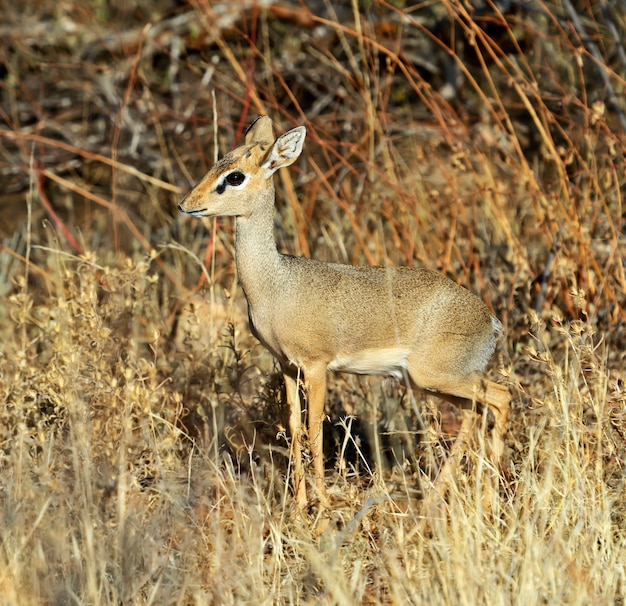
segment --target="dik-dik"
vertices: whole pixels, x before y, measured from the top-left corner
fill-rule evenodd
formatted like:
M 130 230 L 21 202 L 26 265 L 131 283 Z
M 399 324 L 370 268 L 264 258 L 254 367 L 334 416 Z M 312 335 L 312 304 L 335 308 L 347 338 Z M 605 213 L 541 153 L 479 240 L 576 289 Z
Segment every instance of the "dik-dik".
M 269 117 L 260 117 L 248 128 L 244 144 L 225 155 L 183 199 L 178 209 L 195 217 L 236 216 L 235 254 L 238 274 L 248 302 L 251 330 L 281 364 L 290 410 L 295 498 L 301 507 L 308 503 L 300 443 L 303 422 L 297 383 L 302 380 L 308 399 L 308 437 L 314 465 L 316 496 L 325 503 L 323 445 L 323 424 L 327 371 L 390 375 L 400 378 L 408 377 L 414 386 L 431 391 L 457 404 L 479 403 L 491 409 L 495 420 L 492 436 L 492 455 L 497 463 L 503 452 L 503 439 L 508 423 L 511 396 L 506 388 L 482 377 L 502 326 L 478 297 L 437 272 L 417 268 L 354 266 L 330 263 L 278 253 L 273 233 L 275 196 L 273 176 L 278 169 L 291 165 L 302 152 L 306 131 L 302 125 L 275 139 Z

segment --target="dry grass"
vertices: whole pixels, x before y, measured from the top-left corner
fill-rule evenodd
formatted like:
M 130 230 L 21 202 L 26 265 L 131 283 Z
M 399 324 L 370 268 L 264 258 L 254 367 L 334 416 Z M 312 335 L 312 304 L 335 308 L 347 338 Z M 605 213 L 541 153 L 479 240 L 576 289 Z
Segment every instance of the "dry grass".
M 139 2 L 60 4 L 51 9 L 36 1 L 1 7 L 0 84 L 0 600 L 1 604 L 334 604 L 622 604 L 626 579 L 625 233 L 623 200 L 626 184 L 624 12 L 617 3 L 489 3 L 471 12 L 457 1 L 408 7 L 401 2 L 280 4 L 156 2 L 149 15 Z M 235 276 L 231 223 L 183 221 L 174 212 L 179 195 L 240 137 L 243 127 L 260 112 L 272 115 L 280 131 L 305 122 L 309 133 L 302 162 L 278 177 L 277 239 L 282 250 L 342 262 L 412 264 L 438 269 L 481 295 L 508 328 L 492 374 L 510 387 L 516 399 L 499 493 L 483 492 L 489 471 L 480 438 L 469 450 L 445 503 L 427 510 L 418 493 L 432 479 L 432 462 L 448 449 L 432 400 L 412 404 L 402 391 L 382 380 L 335 377 L 328 398 L 327 480 L 334 505 L 329 531 L 314 537 L 315 510 L 305 519 L 296 516 L 288 486 L 288 440 L 282 388 L 270 357 L 248 332 L 245 302 Z M 443 429 L 451 432 L 455 421 L 444 414 Z

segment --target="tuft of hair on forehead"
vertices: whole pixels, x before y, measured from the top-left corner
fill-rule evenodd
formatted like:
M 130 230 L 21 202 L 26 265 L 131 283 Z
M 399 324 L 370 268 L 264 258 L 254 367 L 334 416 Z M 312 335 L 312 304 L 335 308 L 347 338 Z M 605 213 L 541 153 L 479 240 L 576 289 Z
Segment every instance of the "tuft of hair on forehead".
M 230 166 L 234 165 L 237 159 L 233 156 L 232 152 L 226 155 L 219 160 L 215 163 L 212 169 L 213 171 L 222 172 L 226 171 Z

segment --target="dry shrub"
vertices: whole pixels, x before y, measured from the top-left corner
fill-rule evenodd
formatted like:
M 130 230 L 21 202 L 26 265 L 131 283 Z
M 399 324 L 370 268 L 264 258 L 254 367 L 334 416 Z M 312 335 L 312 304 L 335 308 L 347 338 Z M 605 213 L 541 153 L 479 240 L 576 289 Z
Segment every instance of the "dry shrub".
M 624 466 L 626 460 L 623 197 L 626 180 L 624 20 L 615 3 L 451 3 L 414 6 L 394 3 L 172 3 L 161 0 L 148 9 L 138 2 L 2 6 L 0 64 L 0 239 L 0 590 L 5 604 L 124 603 L 507 603 L 620 604 L 623 600 L 626 556 Z M 466 453 L 445 503 L 428 510 L 418 496 L 431 480 L 429 455 L 447 452 L 432 402 L 412 401 L 388 383 L 340 377 L 329 386 L 327 479 L 334 503 L 329 530 L 319 539 L 312 533 L 318 511 L 298 517 L 292 507 L 283 391 L 268 353 L 250 336 L 235 270 L 230 222 L 181 222 L 174 209 L 180 194 L 241 137 L 243 127 L 261 112 L 273 116 L 277 132 L 305 122 L 308 136 L 303 159 L 278 177 L 277 239 L 282 250 L 338 262 L 423 265 L 442 271 L 483 297 L 508 328 L 496 365 L 516 399 L 499 491 L 485 492 L 491 475 L 481 437 Z

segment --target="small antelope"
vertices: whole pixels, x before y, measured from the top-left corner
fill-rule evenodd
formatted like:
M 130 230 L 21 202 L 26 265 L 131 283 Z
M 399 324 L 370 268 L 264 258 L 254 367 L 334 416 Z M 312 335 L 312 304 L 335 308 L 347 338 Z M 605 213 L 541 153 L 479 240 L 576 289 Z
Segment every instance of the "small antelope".
M 316 496 L 325 504 L 327 500 L 324 481 L 323 426 L 327 371 L 391 375 L 410 379 L 412 386 L 435 392 L 459 406 L 485 405 L 493 412 L 492 457 L 499 462 L 503 451 L 511 398 L 507 388 L 482 377 L 503 327 L 478 297 L 435 271 L 402 267 L 376 267 L 335 264 L 278 253 L 273 233 L 275 196 L 273 176 L 278 169 L 291 165 L 302 153 L 306 130 L 302 125 L 275 139 L 269 117 L 259 117 L 246 132 L 245 143 L 224 156 L 182 200 L 178 210 L 196 217 L 236 216 L 235 256 L 238 274 L 248 302 L 250 326 L 254 334 L 280 362 L 286 386 L 294 467 L 294 494 L 299 507 L 307 506 L 307 496 L 300 444 L 302 417 L 297 382 L 303 378 L 308 400 L 308 437 L 314 465 Z

